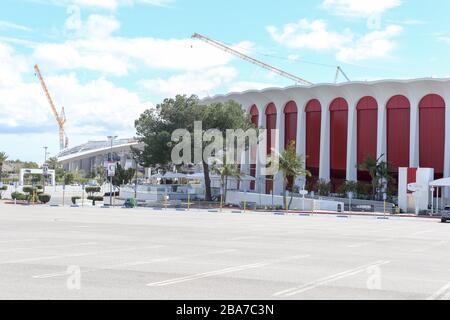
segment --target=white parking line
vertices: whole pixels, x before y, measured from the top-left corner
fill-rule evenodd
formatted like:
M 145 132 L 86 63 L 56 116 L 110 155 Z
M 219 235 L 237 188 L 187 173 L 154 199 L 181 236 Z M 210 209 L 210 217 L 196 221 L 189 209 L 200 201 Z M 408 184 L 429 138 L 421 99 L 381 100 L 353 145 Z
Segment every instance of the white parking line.
M 296 295 L 316 288 L 326 284 L 332 282 L 358 274 L 367 270 L 367 268 L 384 265 L 390 263 L 390 261 L 381 260 L 352 269 L 319 279 L 305 284 L 305 285 L 300 286 L 281 291 L 275 293 L 274 296 L 287 296 L 285 297 Z
M 449 283 L 445 285 L 433 294 L 426 299 L 428 300 L 450 300 L 450 281 Z
M 193 258 L 210 255 L 217 254 L 221 254 L 238 251 L 234 249 L 226 249 L 228 250 L 223 250 L 210 252 L 201 254 L 196 254 L 180 256 L 171 257 L 163 258 L 157 258 L 144 261 L 129 262 L 101 267 L 90 270 L 83 270 L 82 272 L 83 274 L 106 270 L 111 269 L 129 266 L 145 265 L 163 262 L 174 261 L 183 259 L 188 258 Z M 67 276 L 67 272 L 57 272 L 59 273 L 44 274 L 32 276 L 32 278 L 39 279 L 58 277 L 63 276 Z
M 94 255 L 98 255 L 104 253 L 116 252 L 125 251 L 131 251 L 143 249 L 149 249 L 165 247 L 162 245 L 153 245 L 155 246 L 141 247 L 126 248 L 106 250 L 93 252 L 79 253 L 74 253 L 61 255 L 57 255 L 44 257 L 29 258 L 14 260 L 0 262 L 0 265 L 5 264 L 11 264 L 27 262 L 31 262 L 45 260 L 50 260 L 71 257 L 76 257 Z
M 261 268 L 273 264 L 277 263 L 296 259 L 305 258 L 309 257 L 311 255 L 302 255 L 300 256 L 294 256 L 282 258 L 275 260 L 268 261 L 238 266 L 217 270 L 201 273 L 196 274 L 183 277 L 175 278 L 157 282 L 147 284 L 147 286 L 155 287 L 159 287 L 171 285 L 201 279 L 212 277 L 220 275 L 242 271 L 252 269 Z

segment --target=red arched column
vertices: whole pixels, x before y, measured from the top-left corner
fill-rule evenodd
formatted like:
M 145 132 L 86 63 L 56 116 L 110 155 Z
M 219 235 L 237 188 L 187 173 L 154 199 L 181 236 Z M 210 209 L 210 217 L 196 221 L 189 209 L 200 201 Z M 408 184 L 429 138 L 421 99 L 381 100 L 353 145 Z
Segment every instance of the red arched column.
M 255 177 L 256 177 L 256 168 L 257 152 L 257 148 L 256 146 L 251 148 L 250 158 L 251 156 L 250 165 L 250 176 Z M 250 110 L 250 115 L 252 124 L 257 128 L 259 127 L 259 113 L 258 109 L 256 105 L 253 105 Z M 256 185 L 255 181 L 251 181 L 250 184 L 250 190 L 255 190 Z
M 270 155 L 272 152 L 272 148 L 275 148 L 275 133 L 276 125 L 277 111 L 274 103 L 270 103 L 266 108 L 265 115 L 266 113 L 266 118 L 267 140 L 267 155 Z M 269 194 L 273 191 L 273 176 L 268 176 L 266 180 L 266 193 Z
M 388 101 L 387 106 L 387 161 L 394 177 L 397 181 L 398 173 L 398 168 L 403 167 L 409 167 L 410 163 L 410 101 L 404 96 L 398 95 L 393 97 Z
M 378 105 L 376 100 L 372 97 L 367 96 L 362 98 L 357 105 L 357 164 L 362 163 L 369 155 L 376 159 L 377 157 L 377 133 Z M 358 170 L 358 181 L 370 181 L 371 179 L 370 175 L 367 170 Z
M 348 104 L 346 100 L 342 98 L 337 98 L 330 104 L 330 174 L 333 191 L 336 191 L 339 186 L 345 181 L 346 177 L 347 153 L 347 142 L 348 120 Z
M 284 108 L 285 120 L 284 146 L 286 150 L 292 141 L 296 144 L 297 136 L 298 111 L 296 103 L 293 101 L 289 101 Z M 288 177 L 288 182 L 287 189 L 292 190 L 294 182 L 292 177 Z
M 420 167 L 434 168 L 435 172 L 435 178 L 438 179 L 443 178 L 444 169 L 445 145 L 445 101 L 441 96 L 434 94 L 426 95 L 420 102 L 419 107 L 419 117 L 420 153 Z
M 285 137 L 284 141 L 285 149 L 287 148 L 292 141 L 296 142 L 297 136 L 297 125 L 298 111 L 296 103 L 292 101 L 291 101 L 286 104 L 284 111 L 285 115 Z
M 315 99 L 308 102 L 305 109 L 306 117 L 306 169 L 310 171 L 312 175 L 312 179 L 313 183 L 319 178 L 320 156 L 321 132 L 321 103 Z

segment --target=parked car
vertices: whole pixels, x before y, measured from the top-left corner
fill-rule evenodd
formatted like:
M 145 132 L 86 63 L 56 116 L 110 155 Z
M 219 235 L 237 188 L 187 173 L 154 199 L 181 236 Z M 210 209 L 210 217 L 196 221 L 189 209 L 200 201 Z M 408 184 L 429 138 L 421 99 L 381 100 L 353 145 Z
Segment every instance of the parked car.
M 445 223 L 450 220 L 450 206 L 446 206 L 443 211 L 442 214 L 441 222 L 444 223 Z

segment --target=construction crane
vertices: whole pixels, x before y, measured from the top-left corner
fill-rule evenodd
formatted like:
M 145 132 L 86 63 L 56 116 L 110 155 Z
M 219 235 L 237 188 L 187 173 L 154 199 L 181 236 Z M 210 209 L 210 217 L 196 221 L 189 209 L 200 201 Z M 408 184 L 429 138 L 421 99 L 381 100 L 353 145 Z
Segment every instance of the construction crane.
M 55 117 L 59 127 L 59 129 L 60 151 L 68 147 L 68 139 L 65 133 L 64 124 L 65 126 L 66 121 L 66 117 L 64 107 L 62 109 L 60 113 L 58 113 L 52 98 L 47 87 L 43 77 L 37 64 L 34 67 L 36 74 L 36 75 L 39 79 L 42 87 L 44 91 L 50 105 L 52 111 Z
M 342 74 L 348 82 L 352 82 L 351 81 L 344 71 L 343 72 L 342 68 L 339 66 L 336 67 L 336 72 L 335 79 L 334 83 L 337 83 L 339 76 L 339 74 Z
M 191 38 L 201 40 L 213 46 L 238 57 L 249 62 L 259 66 L 283 77 L 290 79 L 294 81 L 298 84 L 305 85 L 312 85 L 313 83 L 287 72 L 275 67 L 269 65 L 244 54 L 221 43 L 217 41 L 200 34 L 196 33 Z

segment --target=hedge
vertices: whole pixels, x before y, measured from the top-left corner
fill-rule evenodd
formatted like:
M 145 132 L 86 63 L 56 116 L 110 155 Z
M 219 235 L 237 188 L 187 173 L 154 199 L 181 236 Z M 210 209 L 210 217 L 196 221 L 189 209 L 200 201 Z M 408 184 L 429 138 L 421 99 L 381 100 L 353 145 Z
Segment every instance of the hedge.
M 22 193 L 18 192 L 13 192 L 11 195 L 11 197 L 13 200 L 24 201 L 28 199 L 28 196 Z
M 38 197 L 40 202 L 45 204 L 49 202 L 50 202 L 51 196 L 47 194 L 39 194 L 39 196 Z
M 102 201 L 105 199 L 101 196 L 88 196 L 87 200 L 88 198 L 88 200 L 97 201 Z

